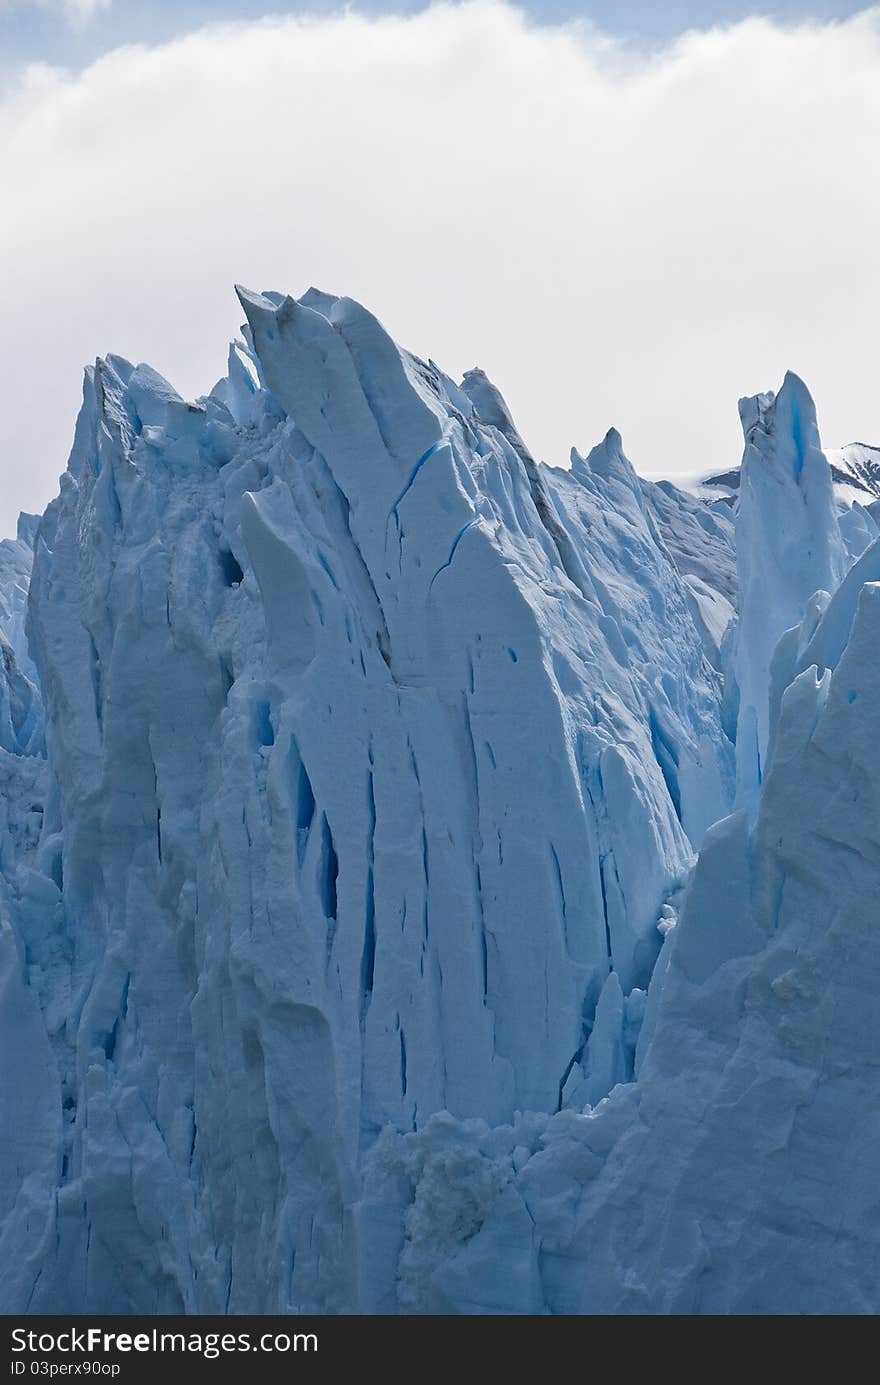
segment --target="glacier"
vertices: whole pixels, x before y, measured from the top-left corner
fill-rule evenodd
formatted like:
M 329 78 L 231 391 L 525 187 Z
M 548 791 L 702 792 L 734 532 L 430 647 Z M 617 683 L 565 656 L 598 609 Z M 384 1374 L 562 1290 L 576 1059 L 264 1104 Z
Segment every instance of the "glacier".
M 0 1121 L 0 1306 L 6 1313 L 744 1313 L 878 1311 L 872 1141 L 877 1121 L 873 951 L 880 699 L 873 662 L 880 618 L 880 528 L 870 503 L 841 493 L 806 386 L 789 373 L 779 392 L 740 402 L 746 453 L 726 497 L 639 479 L 615 430 L 564 470 L 535 460 L 500 393 L 481 369 L 457 381 L 396 345 L 375 317 L 356 302 L 312 289 L 300 298 L 238 290 L 246 322 L 211 393 L 188 403 L 150 367 L 110 355 L 88 369 L 70 459 L 56 499 L 0 547 Z

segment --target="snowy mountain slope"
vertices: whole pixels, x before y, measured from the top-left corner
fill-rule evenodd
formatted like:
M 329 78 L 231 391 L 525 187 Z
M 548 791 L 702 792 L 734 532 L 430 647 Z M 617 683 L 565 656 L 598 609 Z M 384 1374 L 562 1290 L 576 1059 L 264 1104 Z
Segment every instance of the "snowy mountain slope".
M 850 570 L 808 393 L 793 376 L 775 396 L 744 402 L 745 477 L 737 521 L 668 485 L 639 482 L 614 431 L 567 472 L 537 465 L 497 390 L 480 370 L 457 383 L 398 347 L 359 304 L 311 290 L 301 300 L 240 292 L 248 324 L 212 394 L 190 405 L 148 367 L 108 356 L 88 372 L 68 471 L 38 530 L 27 607 L 28 653 L 20 641 L 29 549 L 9 551 L 8 639 L 34 664 L 46 734 L 6 751 L 11 809 L 2 845 L 0 1120 L 15 1132 L 0 1161 L 0 1305 L 8 1312 L 484 1312 L 774 1310 L 783 1293 L 746 1274 L 734 1249 L 786 1267 L 810 1312 L 822 1287 L 801 1264 L 810 1242 L 793 1223 L 768 1236 L 774 1188 L 812 1208 L 816 1173 L 800 1142 L 772 1144 L 789 1111 L 833 1168 L 850 1125 L 849 1101 L 870 1102 L 868 1048 L 829 1118 L 802 1095 L 827 1084 L 852 1036 L 842 1019 L 839 1049 L 823 1038 L 827 1016 L 797 968 L 830 969 L 832 1004 L 870 1022 L 848 942 L 838 957 L 821 927 L 828 908 L 862 948 L 874 847 L 854 807 L 876 699 L 864 658 L 872 617 L 852 614 L 879 574 L 875 545 Z M 866 1217 L 831 1294 L 870 1302 L 862 1271 L 874 1235 Z M 810 660 L 825 666 L 827 741 L 810 738 L 823 704 Z M 753 1155 L 763 1139 L 774 1158 L 756 1183 Z M 737 792 L 756 820 L 727 816 Z M 801 1027 L 788 1059 L 787 1014 Z
M 828 456 L 835 482 L 846 480 L 850 484 L 871 493 L 876 498 L 880 498 L 880 447 L 859 442 L 855 442 L 838 449 L 829 449 Z
M 228 376 L 199 404 L 187 404 L 150 369 L 110 357 L 89 371 L 68 476 L 40 526 L 27 624 L 47 706 L 50 783 L 41 848 L 53 887 L 51 919 L 28 943 L 30 997 L 38 995 L 45 1028 L 35 1106 L 57 1122 L 25 1206 L 17 1200 L 4 1229 L 3 1301 L 16 1311 L 327 1311 L 356 1306 L 362 1236 L 355 1215 L 363 1156 L 383 1128 L 418 1129 L 436 1110 L 504 1122 L 519 1108 L 554 1109 L 631 1071 L 633 1042 L 620 1072 L 591 1062 L 589 1037 L 608 986 L 619 996 L 618 1030 L 634 1036 L 660 940 L 656 920 L 686 874 L 703 831 L 730 803 L 733 756 L 721 727 L 719 679 L 704 659 L 681 577 L 647 512 L 640 487 L 613 434 L 568 476 L 539 471 L 486 377 L 470 375 L 462 388 L 398 348 L 358 304 L 310 292 L 302 301 L 242 294 L 254 348 L 234 346 Z

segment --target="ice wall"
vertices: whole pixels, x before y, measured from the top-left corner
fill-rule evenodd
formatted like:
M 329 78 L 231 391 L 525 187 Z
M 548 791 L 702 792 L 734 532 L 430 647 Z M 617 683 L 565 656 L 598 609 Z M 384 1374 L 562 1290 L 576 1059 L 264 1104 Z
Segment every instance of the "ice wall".
M 475 372 L 461 386 L 398 348 L 359 304 L 311 291 L 301 300 L 241 293 L 249 325 L 212 395 L 189 405 L 150 369 L 109 356 L 88 372 L 69 470 L 38 531 L 27 627 L 47 713 L 44 813 L 31 883 L 44 904 L 11 923 L 12 1026 L 28 1036 L 30 1108 L 4 1179 L 2 1302 L 8 1312 L 340 1311 L 365 1304 L 364 1277 L 393 1244 L 394 1226 L 364 1212 L 363 1167 L 378 1140 L 423 1129 L 436 1112 L 504 1124 L 518 1111 L 581 1105 L 633 1073 L 646 992 L 669 916 L 704 830 L 730 803 L 733 755 L 721 726 L 719 677 L 705 657 L 689 591 L 614 432 L 566 474 L 537 466 L 492 384 Z M 7 1069 L 6 1115 L 18 1121 L 23 1087 Z
M 878 866 L 880 546 L 867 522 L 842 538 L 811 400 L 797 378 L 743 406 L 746 446 L 737 523 L 671 487 L 638 481 L 615 430 L 566 472 L 539 465 L 487 375 L 471 370 L 460 384 L 402 350 L 359 304 L 311 290 L 301 300 L 241 292 L 248 323 L 212 393 L 189 404 L 150 368 L 109 356 L 87 372 L 73 449 L 57 501 L 0 548 L 0 1178 L 0 1308 L 18 1312 L 729 1313 L 880 1311 L 874 1272 L 880 1236 L 874 1205 Z M 734 736 L 742 810 L 734 814 Z
M 638 1078 L 583 1113 L 520 1117 L 500 1129 L 437 1117 L 418 1133 L 386 1136 L 371 1153 L 366 1181 L 368 1210 L 387 1221 L 397 1198 L 400 1244 L 373 1280 L 373 1311 L 659 1314 L 877 1314 L 880 1298 L 875 1270 L 880 1242 L 875 1173 L 879 1156 L 877 875 L 880 864 L 880 675 L 875 655 L 880 628 L 879 543 L 839 590 L 818 623 L 811 615 L 791 645 L 798 652 L 770 729 L 773 745 L 753 828 L 744 809 L 716 825 L 706 840 L 677 925 L 672 919 L 649 998 L 657 1012 L 643 1021 Z

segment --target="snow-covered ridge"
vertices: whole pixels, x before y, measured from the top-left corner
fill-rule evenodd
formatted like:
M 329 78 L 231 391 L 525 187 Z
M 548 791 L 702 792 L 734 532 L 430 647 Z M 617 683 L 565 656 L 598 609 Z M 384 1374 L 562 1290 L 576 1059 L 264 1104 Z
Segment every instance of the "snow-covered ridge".
M 4 752 L 11 811 L 0 836 L 2 874 L 0 1114 L 11 1131 L 0 1166 L 0 1303 L 7 1312 L 583 1311 L 651 1304 L 650 1286 L 632 1296 L 637 1266 L 609 1253 L 616 1217 L 648 1217 L 639 1148 L 669 1167 L 692 1117 L 712 1126 L 715 1040 L 700 1058 L 704 1003 L 675 979 L 696 947 L 703 976 L 763 945 L 732 841 L 763 830 L 770 773 L 790 735 L 785 689 L 807 644 L 832 622 L 841 669 L 852 596 L 809 602 L 816 586 L 835 588 L 849 561 L 807 392 L 794 378 L 746 411 L 748 498 L 733 517 L 671 487 L 638 481 L 615 430 L 567 472 L 538 465 L 483 371 L 458 382 L 399 348 L 361 305 L 311 289 L 301 300 L 240 291 L 247 323 L 213 392 L 190 405 L 148 367 L 110 356 L 88 371 L 69 469 L 35 536 L 25 647 L 20 636 L 32 530 L 26 523 L 3 618 L 24 681 L 7 694 L 16 741 Z M 695 1301 L 700 1263 L 684 1254 L 663 1306 Z M 803 561 L 771 571 L 764 540 L 788 531 Z M 758 821 L 725 819 L 738 792 Z M 778 638 L 803 616 L 811 630 L 788 644 Z M 656 1133 L 645 1113 L 674 1098 Z M 763 613 L 757 595 L 775 581 L 779 598 Z M 696 1194 L 681 1216 L 703 1216 Z

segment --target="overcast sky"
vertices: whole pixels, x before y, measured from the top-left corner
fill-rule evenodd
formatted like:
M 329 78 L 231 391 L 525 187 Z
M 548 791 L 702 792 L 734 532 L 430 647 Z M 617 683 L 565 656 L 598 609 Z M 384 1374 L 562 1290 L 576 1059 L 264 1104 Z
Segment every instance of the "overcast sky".
M 880 9 L 829 3 L 776 5 L 776 19 L 755 18 L 749 3 L 542 3 L 517 10 L 489 0 L 439 6 L 363 3 L 343 14 L 321 0 L 263 19 L 263 4 L 230 0 L 0 0 L 0 262 L 3 278 L 3 328 L 0 334 L 0 528 L 9 533 L 19 508 L 41 509 L 54 493 L 70 445 L 83 363 L 109 350 L 152 363 L 189 397 L 207 391 L 224 368 L 226 342 L 241 321 L 232 282 L 300 293 L 311 283 L 364 301 L 402 342 L 456 374 L 478 363 L 498 382 L 532 448 L 550 462 L 564 463 L 572 443 L 585 451 L 614 423 L 642 474 L 674 476 L 728 465 L 740 456 L 736 397 L 778 385 L 787 367 L 803 375 L 817 400 L 825 443 L 880 440 L 878 373 L 880 202 Z

